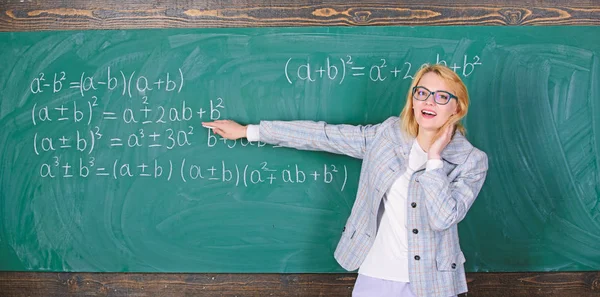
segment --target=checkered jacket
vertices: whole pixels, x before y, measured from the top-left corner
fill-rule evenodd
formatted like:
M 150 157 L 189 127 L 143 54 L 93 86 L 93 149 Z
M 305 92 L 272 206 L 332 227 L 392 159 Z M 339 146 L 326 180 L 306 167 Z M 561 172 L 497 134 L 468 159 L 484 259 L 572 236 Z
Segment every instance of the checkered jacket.
M 415 294 L 420 297 L 444 297 L 456 295 L 467 291 L 464 267 L 465 258 L 460 248 L 457 225 L 465 216 L 478 194 L 484 182 L 488 167 L 488 161 L 485 153 L 471 145 L 460 132 L 456 132 L 450 142 L 442 152 L 443 168 L 426 171 L 422 169 L 415 172 L 410 179 L 407 200 L 407 223 L 410 283 Z M 339 264 L 348 271 L 356 270 L 364 260 L 374 241 L 378 226 L 378 214 L 383 197 L 396 179 L 405 172 L 408 156 L 414 139 L 401 131 L 399 117 L 391 117 L 382 123 L 375 125 L 356 126 L 346 125 L 332 125 L 322 122 L 298 121 L 285 122 L 279 121 L 261 121 L 259 130 L 261 142 L 304 150 L 317 150 L 346 155 L 363 160 L 356 199 L 334 254 Z

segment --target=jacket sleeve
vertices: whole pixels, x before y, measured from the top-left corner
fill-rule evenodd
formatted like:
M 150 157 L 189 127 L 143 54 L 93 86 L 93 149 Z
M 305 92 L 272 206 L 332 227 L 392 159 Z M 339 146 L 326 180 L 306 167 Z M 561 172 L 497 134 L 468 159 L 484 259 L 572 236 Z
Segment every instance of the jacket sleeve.
M 447 229 L 463 220 L 479 193 L 482 187 L 486 177 L 488 168 L 488 159 L 486 154 L 478 149 L 474 149 L 471 154 L 463 164 L 464 168 L 457 178 L 451 181 L 441 168 L 429 171 L 425 171 L 418 179 L 419 184 L 421 185 L 425 194 L 425 203 L 427 210 L 429 223 L 432 230 L 439 231 Z
M 362 159 L 369 145 L 374 138 L 381 124 L 360 126 L 344 125 L 331 125 L 324 122 L 300 121 L 261 121 L 259 130 L 260 132 L 260 141 L 271 144 L 303 150 L 325 151 L 337 154 L 347 155 L 355 158 Z

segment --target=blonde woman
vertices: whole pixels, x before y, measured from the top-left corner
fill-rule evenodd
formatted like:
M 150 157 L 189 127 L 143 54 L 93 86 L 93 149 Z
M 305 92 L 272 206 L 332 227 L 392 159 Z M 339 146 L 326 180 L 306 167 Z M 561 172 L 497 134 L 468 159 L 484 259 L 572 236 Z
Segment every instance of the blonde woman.
M 465 130 L 460 121 L 467 114 L 469 103 L 467 89 L 458 76 L 450 69 L 441 65 L 430 65 L 417 72 L 408 92 L 407 100 L 399 118 L 392 117 L 377 125 L 354 126 L 346 125 L 330 125 L 324 122 L 296 121 L 261 121 L 259 125 L 242 126 L 233 121 L 225 120 L 202 123 L 224 138 L 235 139 L 246 137 L 252 141 L 257 141 L 304 150 L 317 150 L 346 155 L 363 160 L 357 196 L 334 255 L 340 265 L 350 271 L 358 269 L 358 275 L 353 292 L 354 297 L 389 296 L 450 297 L 467 291 L 464 267 L 465 258 L 460 248 L 457 227 L 475 200 L 484 182 L 488 167 L 487 155 L 472 145 L 464 136 Z

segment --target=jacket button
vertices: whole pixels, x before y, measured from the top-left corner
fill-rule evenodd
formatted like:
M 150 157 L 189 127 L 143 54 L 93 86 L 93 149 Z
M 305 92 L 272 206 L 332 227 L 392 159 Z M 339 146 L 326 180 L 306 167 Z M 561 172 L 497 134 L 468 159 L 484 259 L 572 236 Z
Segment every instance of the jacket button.
M 418 229 L 414 229 L 411 231 L 415 234 L 418 234 Z
M 418 261 L 419 259 L 420 261 L 420 256 L 419 255 L 415 255 L 414 259 Z
M 343 232 L 345 232 L 346 228 L 347 227 L 343 227 L 342 233 Z
M 417 204 L 414 202 L 412 202 L 411 205 L 412 208 L 416 208 Z
M 452 263 L 451 267 L 453 268 L 451 269 L 456 269 L 456 264 L 454 263 Z

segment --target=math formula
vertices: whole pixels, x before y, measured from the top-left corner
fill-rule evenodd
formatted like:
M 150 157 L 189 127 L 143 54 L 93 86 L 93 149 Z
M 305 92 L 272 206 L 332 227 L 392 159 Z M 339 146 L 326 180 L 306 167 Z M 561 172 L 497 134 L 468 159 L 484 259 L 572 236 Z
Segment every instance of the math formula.
M 483 64 L 479 56 L 472 56 L 464 55 L 462 60 L 458 62 L 449 62 L 440 58 L 439 53 L 434 61 L 419 64 L 409 61 L 392 61 L 386 58 L 380 58 L 375 64 L 369 64 L 350 55 L 344 57 L 336 58 L 327 57 L 322 61 L 312 61 L 289 58 L 286 62 L 284 68 L 284 72 L 289 85 L 296 81 L 300 81 L 313 82 L 325 80 L 333 81 L 340 85 L 349 80 L 368 80 L 372 82 L 381 82 L 400 79 L 400 80 L 413 79 L 415 72 L 430 63 L 441 64 L 447 66 L 463 77 L 468 77 L 473 74 L 477 67 Z
M 345 164 L 327 163 L 309 165 L 293 163 L 274 166 L 267 161 L 232 162 L 222 158 L 225 150 L 237 147 L 254 147 L 271 150 L 281 148 L 269 146 L 261 142 L 251 142 L 246 139 L 228 140 L 201 126 L 201 122 L 222 119 L 226 112 L 227 102 L 224 98 L 215 97 L 200 105 L 188 98 L 177 98 L 157 105 L 153 99 L 159 92 L 170 93 L 172 97 L 181 92 L 185 85 L 185 75 L 180 68 L 173 73 L 167 72 L 150 81 L 146 75 L 133 71 L 128 73 L 108 68 L 99 76 L 77 73 L 74 80 L 70 79 L 71 75 L 63 71 L 51 74 L 40 73 L 30 81 L 29 90 L 35 100 L 29 114 L 34 133 L 31 142 L 31 151 L 43 160 L 36 171 L 39 176 L 47 180 L 70 179 L 93 179 L 98 181 L 136 179 L 164 180 L 168 182 L 177 180 L 184 183 L 220 183 L 235 187 L 250 187 L 261 184 L 268 185 L 305 184 L 315 183 L 330 184 L 344 192 L 350 175 Z M 169 153 L 181 149 L 189 149 L 202 148 L 212 153 L 201 162 Z M 108 93 L 128 102 L 123 105 L 110 105 L 102 103 L 102 94 Z M 53 96 L 70 95 L 70 101 L 36 100 L 37 96 L 49 93 Z M 139 158 L 154 153 L 161 157 Z

